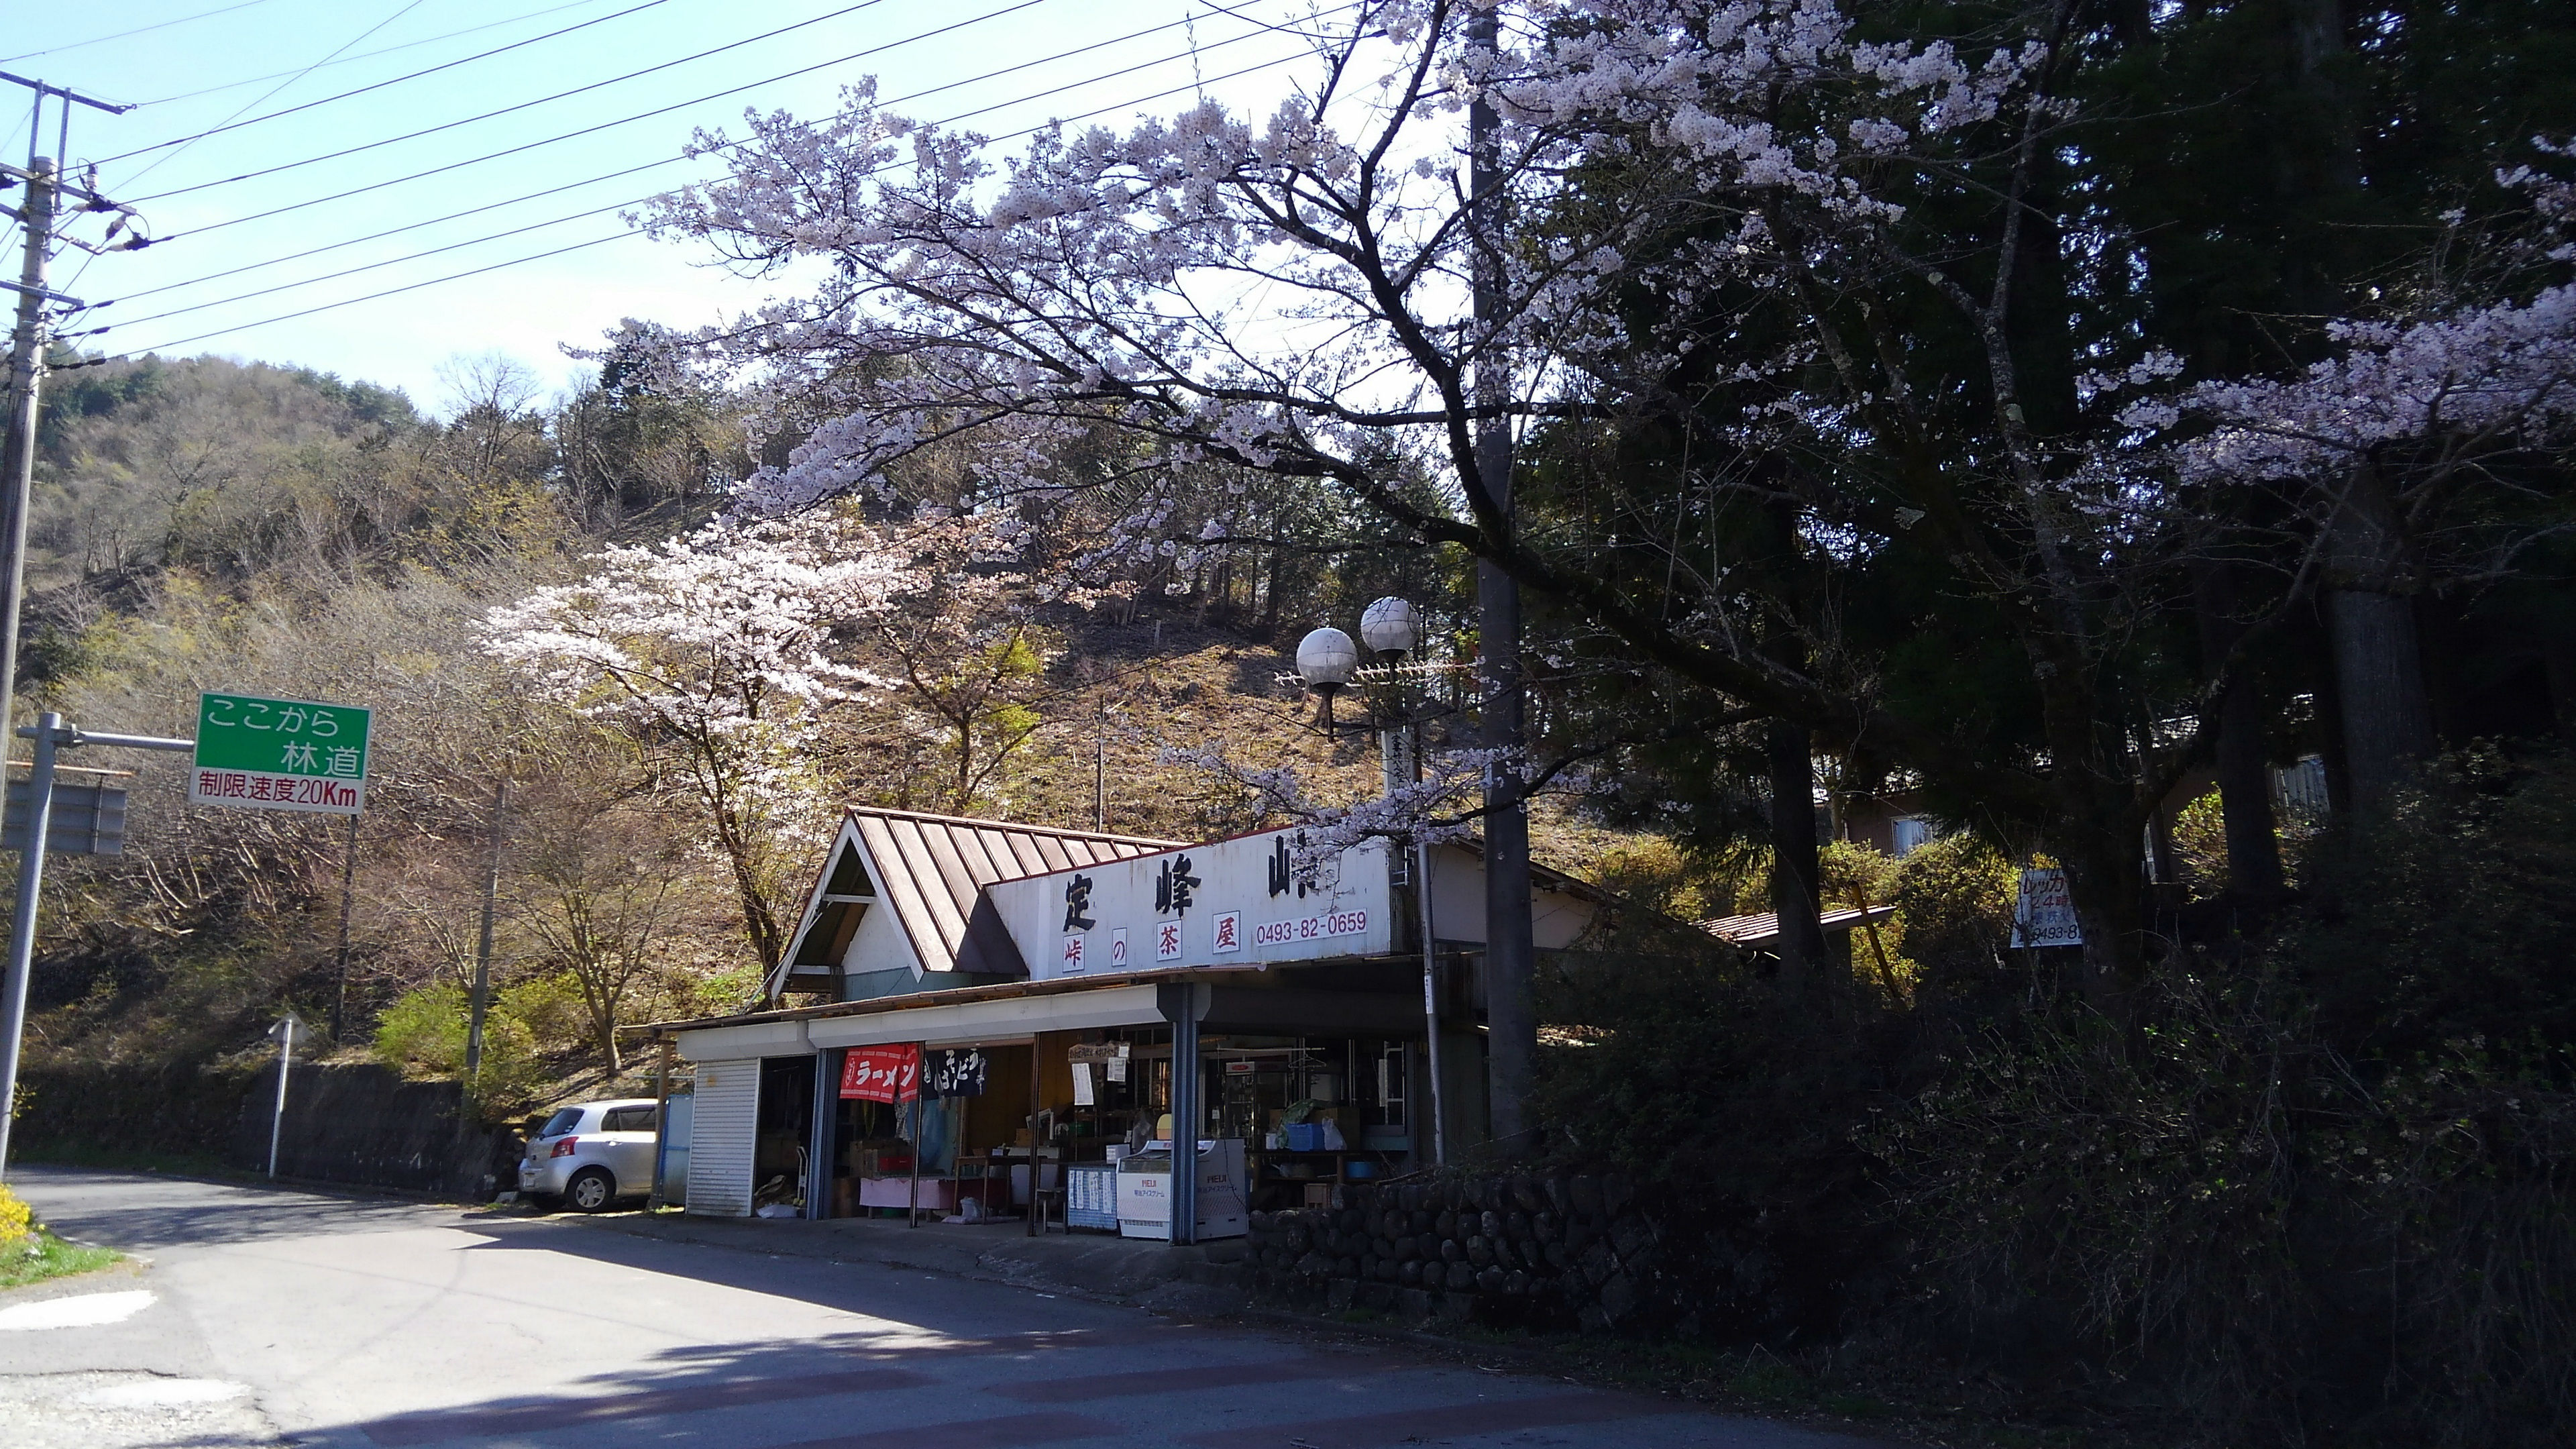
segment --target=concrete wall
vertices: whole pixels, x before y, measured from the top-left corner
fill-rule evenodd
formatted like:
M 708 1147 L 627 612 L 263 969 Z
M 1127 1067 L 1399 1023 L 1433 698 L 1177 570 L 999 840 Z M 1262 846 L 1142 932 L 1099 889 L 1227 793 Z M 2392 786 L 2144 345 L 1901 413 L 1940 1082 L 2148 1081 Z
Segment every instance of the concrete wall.
M 25 1109 L 13 1132 L 17 1148 L 31 1153 L 224 1155 L 238 1120 L 244 1095 L 264 1079 L 274 1090 L 274 1075 L 184 1062 L 151 1064 L 126 1063 L 28 1068 L 19 1079 Z
M 461 1084 L 451 1081 L 406 1081 L 394 1070 L 373 1064 L 324 1066 L 297 1064 L 290 1079 L 278 1160 L 279 1177 L 393 1188 L 485 1201 L 499 1188 L 516 1186 L 514 1165 L 522 1142 L 516 1133 L 476 1125 L 465 1106 Z M 276 1079 L 273 1065 L 245 1092 L 226 1159 L 232 1166 L 255 1171 L 265 1170 Z

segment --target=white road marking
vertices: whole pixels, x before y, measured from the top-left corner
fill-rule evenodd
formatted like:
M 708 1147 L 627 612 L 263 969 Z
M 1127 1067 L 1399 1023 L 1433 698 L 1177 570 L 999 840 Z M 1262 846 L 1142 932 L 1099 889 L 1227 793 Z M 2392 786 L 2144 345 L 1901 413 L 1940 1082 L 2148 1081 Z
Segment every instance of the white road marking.
M 0 1331 L 33 1330 L 99 1326 L 121 1323 L 156 1301 L 151 1291 L 135 1290 L 58 1298 L 0 1308 Z
M 87 1406 L 123 1409 L 142 1409 L 216 1403 L 246 1395 L 249 1391 L 246 1385 L 216 1380 L 181 1378 L 164 1378 L 117 1385 L 88 1391 L 76 1396 L 72 1402 Z

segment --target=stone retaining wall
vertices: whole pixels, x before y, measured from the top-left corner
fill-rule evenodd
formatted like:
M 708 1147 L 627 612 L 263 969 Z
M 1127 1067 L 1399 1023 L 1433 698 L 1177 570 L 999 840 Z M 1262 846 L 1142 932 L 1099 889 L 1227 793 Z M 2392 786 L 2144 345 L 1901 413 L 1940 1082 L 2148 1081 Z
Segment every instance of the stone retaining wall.
M 1251 1214 L 1245 1287 L 1302 1306 L 1379 1308 L 1415 1316 L 1609 1329 L 1633 1321 L 1662 1297 L 1663 1232 L 1637 1205 L 1633 1185 L 1623 1175 L 1517 1174 L 1352 1186 L 1339 1190 L 1343 1206 Z
M 515 1133 L 476 1124 L 457 1081 L 407 1081 L 397 1072 L 376 1064 L 298 1064 L 292 1070 L 280 1139 L 278 1170 L 280 1177 L 401 1189 L 487 1202 L 498 1188 L 516 1187 L 514 1164 L 522 1142 Z M 273 1066 L 244 1094 L 226 1160 L 245 1170 L 265 1170 L 276 1079 Z

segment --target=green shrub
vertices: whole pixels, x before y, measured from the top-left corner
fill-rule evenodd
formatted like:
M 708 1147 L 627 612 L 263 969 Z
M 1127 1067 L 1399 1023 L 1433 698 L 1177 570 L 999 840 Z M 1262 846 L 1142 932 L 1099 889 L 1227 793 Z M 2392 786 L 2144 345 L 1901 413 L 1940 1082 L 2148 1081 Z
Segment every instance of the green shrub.
M 568 971 L 525 979 L 497 992 L 494 1010 L 525 1027 L 535 1052 L 550 1058 L 584 1051 L 596 1046 L 591 1021 L 578 978 Z
M 2230 880 L 2225 833 L 2225 817 L 2220 793 L 2214 788 L 2177 811 L 2171 833 L 2174 858 L 2187 896 L 2193 899 L 2209 899 L 2226 891 Z
M 2564 964 L 2576 910 L 2576 773 L 2563 760 L 2450 759 L 2311 859 L 2319 888 L 2281 934 L 2240 958 L 2187 952 L 2115 1023 L 2074 1002 L 2042 999 L 1944 1051 L 1937 1079 L 1862 1134 L 1888 1195 L 1887 1220 L 1913 1242 L 1915 1272 L 1955 1335 L 2038 1313 L 2064 1352 L 2107 1364 L 2116 1376 L 2152 1374 L 2168 1401 L 2191 1406 L 2209 1442 L 2532 1447 L 2564 1443 L 2576 1400 L 2576 1063 L 2576 977 Z
M 1872 1086 L 1871 1042 L 1797 992 L 1783 995 L 1738 962 L 1731 951 L 1710 945 L 1696 955 L 1600 953 L 1573 970 L 1542 972 L 1535 997 L 1539 1019 L 1557 1027 L 1540 1051 L 1532 1115 L 1554 1127 L 1553 1148 L 1572 1169 L 1627 1173 L 1656 1204 L 1675 1254 L 1659 1292 L 1666 1315 L 1694 1317 L 1707 1331 L 1747 1337 L 1831 1332 L 1843 1284 L 1875 1250 L 1863 1198 L 1865 1164 L 1851 1138 Z
M 1918 846 L 1898 863 L 1893 899 L 1902 928 L 1905 955 L 1916 964 L 1921 984 L 1936 995 L 1971 998 L 1990 990 L 2000 980 L 2009 943 L 2019 878 L 2017 870 L 1997 849 L 1963 831 Z
M 463 987 L 445 981 L 405 993 L 380 1014 L 374 1048 L 376 1059 L 407 1074 L 452 1077 L 463 1076 L 469 1027 L 469 996 Z M 487 1009 L 480 1072 L 470 1087 L 487 1118 L 508 1114 L 531 1100 L 547 1074 L 528 1025 L 509 1009 L 504 998 Z
M 441 982 L 406 993 L 385 1008 L 379 1017 L 374 1046 L 375 1056 L 389 1067 L 432 1075 L 454 1075 L 462 1071 L 468 1038 L 468 996 L 464 988 L 453 983 Z

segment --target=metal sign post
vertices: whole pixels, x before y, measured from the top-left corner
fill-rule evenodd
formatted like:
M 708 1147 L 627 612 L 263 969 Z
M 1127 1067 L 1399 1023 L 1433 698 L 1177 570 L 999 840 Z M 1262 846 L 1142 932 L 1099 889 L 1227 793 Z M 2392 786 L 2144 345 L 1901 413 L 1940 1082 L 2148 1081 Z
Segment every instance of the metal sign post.
M 269 1038 L 280 1043 L 277 1087 L 274 1104 L 266 1176 L 272 1179 L 276 1178 L 284 1108 L 286 1103 L 296 1031 L 301 1019 L 290 1011 L 268 1031 Z
M 16 1093 L 33 948 L 52 810 L 58 748 L 88 745 L 184 752 L 197 748 L 192 740 L 84 732 L 66 725 L 59 714 L 47 712 L 33 728 L 20 728 L 18 735 L 33 739 L 34 747 L 20 855 L 18 885 L 7 966 L 4 1021 L 0 1021 L 0 1177 L 5 1175 L 16 1103 Z

